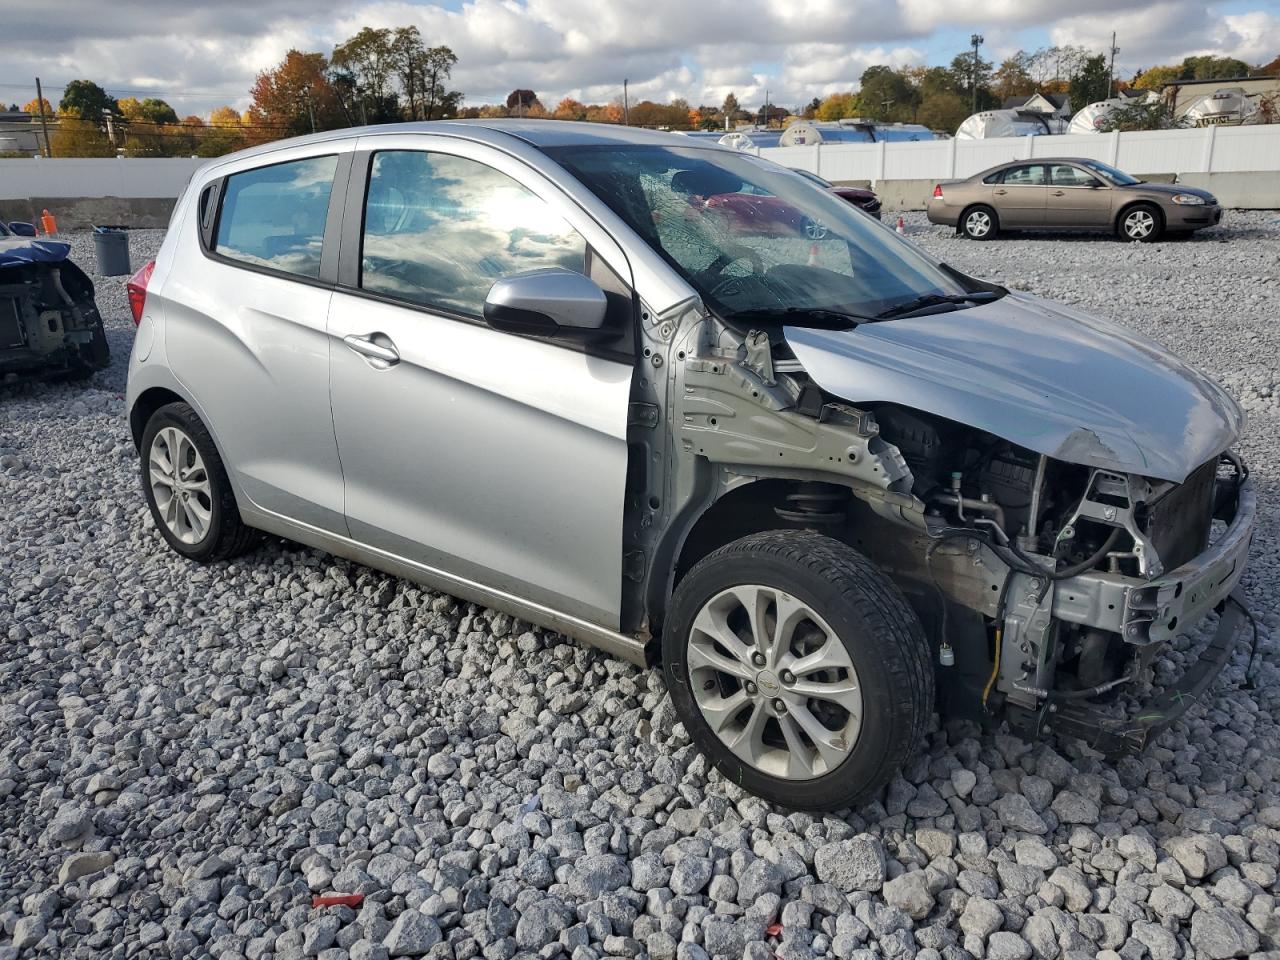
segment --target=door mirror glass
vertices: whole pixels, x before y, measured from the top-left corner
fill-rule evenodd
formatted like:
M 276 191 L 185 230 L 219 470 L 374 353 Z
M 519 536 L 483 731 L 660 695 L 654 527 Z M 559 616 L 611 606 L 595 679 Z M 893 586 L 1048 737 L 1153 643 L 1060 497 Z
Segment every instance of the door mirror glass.
M 605 321 L 607 302 L 604 292 L 595 282 L 583 275 L 563 268 L 546 268 L 513 275 L 499 280 L 492 285 L 486 297 L 483 310 L 485 321 L 495 329 L 516 333 L 589 339 L 601 330 Z
M 32 223 L 17 221 L 9 222 L 9 230 L 14 236 L 33 237 L 37 236 L 36 228 Z

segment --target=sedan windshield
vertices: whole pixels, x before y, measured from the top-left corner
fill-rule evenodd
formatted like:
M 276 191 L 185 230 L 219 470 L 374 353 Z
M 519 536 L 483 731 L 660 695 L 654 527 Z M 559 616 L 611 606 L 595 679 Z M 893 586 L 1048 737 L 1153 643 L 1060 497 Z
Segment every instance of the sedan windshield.
M 1092 160 L 1083 160 L 1083 165 L 1097 172 L 1107 179 L 1117 185 L 1124 186 L 1134 185 L 1143 182 L 1138 179 L 1118 169 L 1100 161 Z
M 978 286 L 935 261 L 840 198 L 779 165 L 748 155 L 714 148 L 610 145 L 550 148 L 546 151 L 623 219 L 697 290 L 707 305 L 722 316 L 778 314 L 797 318 L 804 314 L 842 315 L 853 321 L 874 319 L 910 304 L 939 303 L 956 310 Z

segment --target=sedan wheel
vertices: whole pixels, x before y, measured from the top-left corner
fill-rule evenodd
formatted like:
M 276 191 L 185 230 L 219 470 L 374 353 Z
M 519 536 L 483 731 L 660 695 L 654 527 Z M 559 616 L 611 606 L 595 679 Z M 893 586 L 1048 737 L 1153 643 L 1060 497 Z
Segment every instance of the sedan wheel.
M 1120 223 L 1120 231 L 1125 240 L 1141 242 L 1149 242 L 1157 239 L 1161 231 L 1161 224 L 1157 213 L 1150 207 L 1145 205 L 1135 207 L 1124 213 Z
M 994 211 L 987 207 L 975 207 L 965 213 L 961 221 L 961 230 L 966 237 L 975 240 L 986 240 L 994 237 L 998 229 L 998 224 Z
M 212 513 L 212 492 L 208 475 L 203 459 L 189 436 L 178 427 L 170 426 L 157 431 L 152 441 L 149 458 L 149 473 L 153 495 L 163 523 L 179 541 L 193 546 L 199 544 L 208 534 Z
M 690 685 L 694 699 L 709 727 L 731 752 L 761 773 L 794 780 L 810 779 L 833 771 L 848 757 L 862 726 L 862 695 L 851 655 L 826 621 L 805 603 L 777 589 L 761 585 L 744 585 L 723 591 L 709 600 L 695 617 L 688 650 Z

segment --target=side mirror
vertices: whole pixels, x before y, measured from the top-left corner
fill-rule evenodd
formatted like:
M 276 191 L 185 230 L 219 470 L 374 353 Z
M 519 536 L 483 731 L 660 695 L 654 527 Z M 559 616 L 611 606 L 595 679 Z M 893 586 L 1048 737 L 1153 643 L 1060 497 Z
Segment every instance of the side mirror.
M 9 230 L 14 236 L 33 237 L 37 236 L 36 227 L 32 224 L 27 222 L 15 221 L 8 224 Z
M 605 321 L 607 299 L 600 287 L 584 275 L 562 268 L 546 268 L 518 274 L 498 280 L 491 288 L 484 303 L 484 319 L 494 329 L 515 333 L 543 336 L 557 336 L 588 339 L 600 331 Z

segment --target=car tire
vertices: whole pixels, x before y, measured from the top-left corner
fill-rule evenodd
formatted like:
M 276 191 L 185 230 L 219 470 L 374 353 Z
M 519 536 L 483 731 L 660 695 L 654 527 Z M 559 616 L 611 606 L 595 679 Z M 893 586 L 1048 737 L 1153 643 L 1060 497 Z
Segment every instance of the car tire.
M 997 212 L 992 208 L 985 205 L 975 205 L 965 210 L 962 214 L 959 221 L 959 230 L 966 238 L 974 240 L 990 240 L 995 238 L 999 231 L 999 222 Z
M 919 620 L 896 585 L 861 554 L 840 541 L 809 531 L 784 530 L 750 535 L 720 548 L 697 563 L 677 585 L 663 633 L 662 650 L 667 683 L 675 710 L 695 743 L 727 779 L 762 798 L 788 808 L 813 811 L 843 809 L 859 804 L 887 784 L 921 743 L 933 713 L 934 682 L 929 645 Z M 765 625 L 761 633 L 778 639 L 751 645 L 753 622 Z
M 143 432 L 140 450 L 141 477 L 145 497 L 160 534 L 174 551 L 191 560 L 204 563 L 229 559 L 249 549 L 257 540 L 257 532 L 243 523 L 223 462 L 205 425 L 191 406 L 180 401 L 160 407 L 149 419 Z
M 1137 203 L 1123 210 L 1117 220 L 1117 232 L 1121 239 L 1130 242 L 1152 242 L 1159 239 L 1164 230 L 1163 217 L 1158 207 L 1149 203 Z

